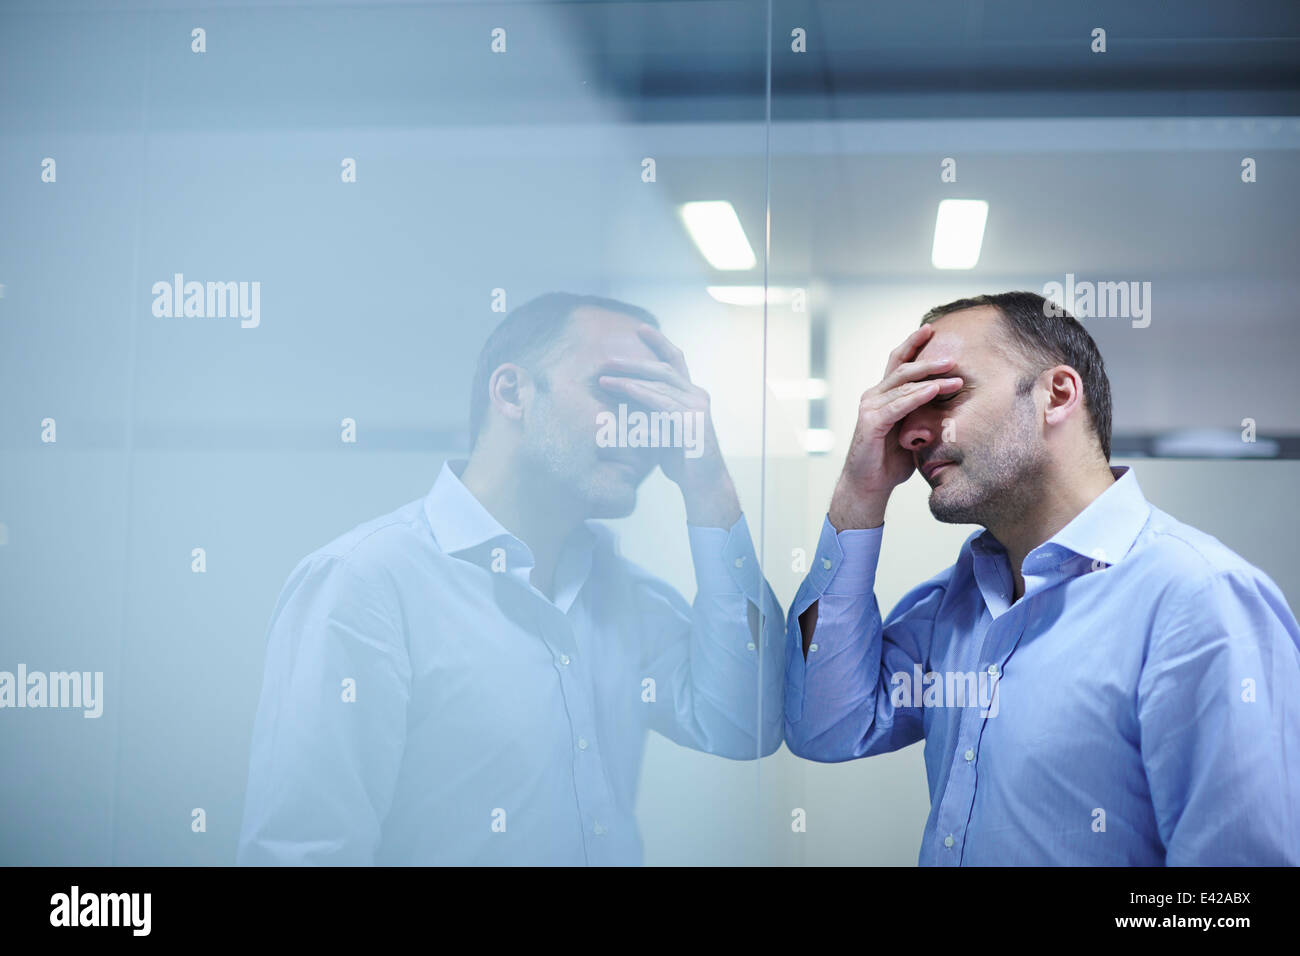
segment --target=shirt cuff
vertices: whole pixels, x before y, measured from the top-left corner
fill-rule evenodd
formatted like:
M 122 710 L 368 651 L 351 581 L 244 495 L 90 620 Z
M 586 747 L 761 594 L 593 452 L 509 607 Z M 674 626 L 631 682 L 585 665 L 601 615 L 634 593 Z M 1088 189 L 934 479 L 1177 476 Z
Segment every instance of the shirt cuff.
M 826 515 L 816 551 L 813 557 L 808 579 L 817 594 L 863 595 L 873 592 L 884 526 L 868 529 L 848 529 L 837 533 Z
M 688 534 L 698 592 L 711 594 L 743 594 L 750 596 L 757 594 L 758 561 L 744 513 L 729 529 L 688 525 Z

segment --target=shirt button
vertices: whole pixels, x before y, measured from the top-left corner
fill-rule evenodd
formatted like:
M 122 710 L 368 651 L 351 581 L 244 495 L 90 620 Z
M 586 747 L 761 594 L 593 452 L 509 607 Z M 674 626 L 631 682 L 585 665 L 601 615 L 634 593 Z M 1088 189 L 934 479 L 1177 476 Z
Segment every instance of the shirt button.
M 756 646 L 754 642 L 750 642 L 747 644 L 747 648 L 750 652 L 756 650 Z
M 741 568 L 744 564 L 745 559 L 743 556 L 735 559 L 734 563 L 736 568 Z
M 990 676 L 997 677 L 999 673 L 999 668 L 997 664 L 990 664 L 987 669 L 987 672 Z
M 578 745 L 579 749 L 584 750 L 588 748 L 588 742 L 585 737 L 580 737 L 578 740 Z
M 831 559 L 827 558 L 823 558 L 823 567 L 828 570 L 832 568 L 832 563 Z
M 955 842 L 953 836 L 950 834 L 944 838 L 944 844 L 946 848 L 951 848 Z
M 593 833 L 597 835 L 604 835 L 607 831 L 607 829 L 604 825 L 597 821 L 593 827 Z
M 809 647 L 810 653 L 817 651 L 818 647 L 817 643 L 812 643 Z
M 561 654 L 560 661 L 561 665 L 566 666 L 570 663 L 570 659 L 568 655 Z
M 975 755 L 973 749 L 967 749 L 964 754 L 965 760 L 969 762 L 974 760 Z

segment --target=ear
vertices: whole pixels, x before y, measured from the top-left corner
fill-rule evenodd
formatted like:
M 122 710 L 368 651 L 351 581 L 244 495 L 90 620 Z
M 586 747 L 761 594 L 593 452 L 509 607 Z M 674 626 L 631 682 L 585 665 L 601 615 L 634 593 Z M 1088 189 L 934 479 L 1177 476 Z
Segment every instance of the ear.
M 497 413 L 508 420 L 518 422 L 522 421 L 525 406 L 532 398 L 535 392 L 535 384 L 529 372 L 522 367 L 512 363 L 505 363 L 498 367 L 492 374 L 488 382 L 490 405 Z
M 1083 387 L 1081 378 L 1075 369 L 1067 365 L 1059 365 L 1044 372 L 1040 377 L 1040 384 L 1045 384 L 1047 400 L 1044 410 L 1045 422 L 1048 426 L 1058 426 L 1064 424 L 1074 415 L 1083 411 Z

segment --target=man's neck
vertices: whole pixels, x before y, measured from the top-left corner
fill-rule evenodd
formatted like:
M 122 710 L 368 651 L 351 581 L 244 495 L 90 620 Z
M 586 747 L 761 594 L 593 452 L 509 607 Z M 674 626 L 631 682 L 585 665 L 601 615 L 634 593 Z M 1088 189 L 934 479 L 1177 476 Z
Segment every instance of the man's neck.
M 1006 550 L 1014 581 L 1014 602 L 1024 594 L 1025 586 L 1021 568 L 1026 555 L 1035 548 L 1047 541 L 1067 525 L 1116 480 L 1105 462 L 1098 467 L 1089 466 L 1086 470 L 1048 475 L 1040 489 L 1028 498 L 1036 504 L 987 528 Z
M 460 481 L 502 526 L 529 547 L 535 563 L 530 576 L 531 583 L 549 597 L 553 597 L 554 574 L 560 553 L 567 538 L 582 521 L 582 515 L 562 496 L 539 493 L 543 484 L 535 472 L 514 462 L 489 461 L 487 455 L 473 454 L 460 475 Z

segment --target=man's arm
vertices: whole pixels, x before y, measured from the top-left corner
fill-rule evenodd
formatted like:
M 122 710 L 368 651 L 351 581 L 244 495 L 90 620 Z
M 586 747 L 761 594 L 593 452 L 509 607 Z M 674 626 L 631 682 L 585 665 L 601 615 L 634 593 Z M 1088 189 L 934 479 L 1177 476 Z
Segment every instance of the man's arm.
M 1141 750 L 1168 865 L 1300 865 L 1300 629 L 1276 585 L 1260 572 L 1226 571 L 1197 582 L 1187 582 L 1169 595 L 1139 682 L 1138 699 Z
M 697 586 L 696 598 L 691 606 L 666 583 L 638 571 L 633 577 L 634 603 L 644 638 L 643 674 L 655 678 L 655 700 L 650 702 L 649 725 L 665 736 L 685 746 L 735 759 L 753 759 L 776 752 L 781 743 L 784 657 L 782 642 L 784 614 L 769 584 L 761 576 L 747 522 L 742 513 L 730 528 L 688 526 Z
M 691 380 L 683 352 L 654 327 L 645 324 L 636 330 L 658 360 L 608 359 L 599 384 L 657 412 L 680 416 L 684 426 L 682 446 L 661 449 L 659 466 L 681 492 L 686 511 L 697 589 L 696 599 L 690 608 L 671 587 L 643 572 L 634 571 L 632 606 L 643 623 L 642 669 L 656 684 L 649 725 L 679 744 L 736 759 L 752 759 L 772 753 L 781 745 L 784 657 L 781 643 L 784 615 L 768 583 L 760 575 L 757 555 L 714 429 L 709 393 Z
M 933 326 L 922 325 L 890 353 L 882 381 L 861 395 L 854 434 L 825 519 L 813 564 L 793 603 L 787 628 L 786 739 L 791 751 L 813 760 L 837 761 L 895 749 L 923 737 L 920 710 L 911 706 L 923 689 L 909 686 L 927 659 L 934 617 L 943 593 L 942 576 L 911 591 L 883 625 L 874 594 L 874 582 L 886 507 L 894 489 L 911 475 L 916 467 L 912 453 L 900 444 L 900 423 L 910 412 L 961 386 L 961 378 L 937 378 L 955 363 L 943 356 L 922 361 L 918 356 L 933 334 Z M 893 674 L 900 674 L 898 705 L 891 699 Z
M 298 565 L 283 590 L 270 626 L 263 688 L 254 726 L 246 800 L 237 854 L 238 865 L 371 864 L 380 841 L 382 822 L 390 808 L 404 748 L 411 674 L 405 643 L 390 600 L 381 587 L 340 557 L 316 556 Z
M 917 674 L 925 672 L 936 616 L 950 570 L 911 590 L 883 623 L 873 591 L 883 527 L 837 531 L 827 517 L 810 573 L 802 584 L 790 609 L 786 640 L 786 742 L 792 753 L 814 760 L 834 762 L 895 750 L 923 738 L 924 728 Z

